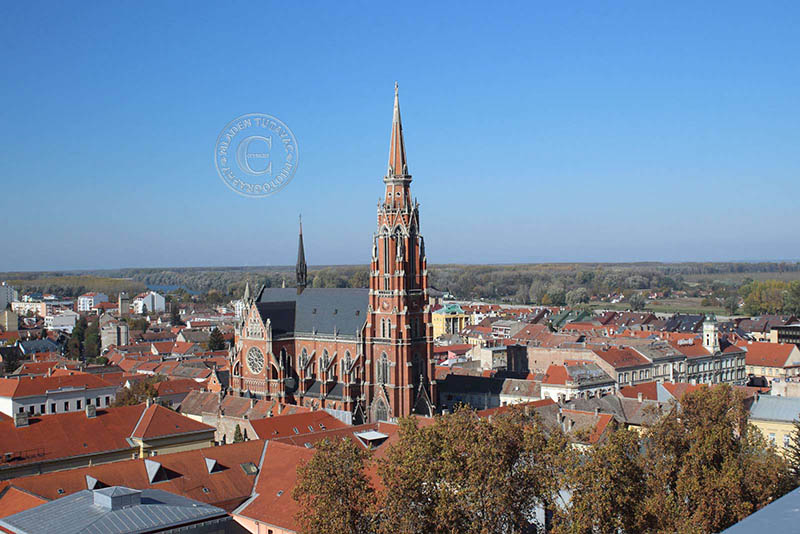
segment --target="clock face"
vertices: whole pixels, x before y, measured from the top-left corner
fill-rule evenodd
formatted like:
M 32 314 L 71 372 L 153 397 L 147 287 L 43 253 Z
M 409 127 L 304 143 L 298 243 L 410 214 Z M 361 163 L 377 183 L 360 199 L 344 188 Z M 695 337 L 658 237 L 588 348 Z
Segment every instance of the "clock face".
M 248 352 L 246 358 L 246 362 L 248 368 L 252 374 L 260 374 L 264 367 L 264 357 L 261 351 L 257 347 L 252 347 Z

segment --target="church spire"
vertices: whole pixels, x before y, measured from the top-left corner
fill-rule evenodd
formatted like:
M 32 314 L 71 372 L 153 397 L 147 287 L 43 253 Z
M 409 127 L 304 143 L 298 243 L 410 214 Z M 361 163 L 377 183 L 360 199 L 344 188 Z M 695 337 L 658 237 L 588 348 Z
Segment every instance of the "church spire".
M 249 304 L 251 296 L 251 292 L 249 283 L 249 279 L 246 283 L 246 285 L 244 290 L 243 299 L 242 299 L 245 304 Z
M 408 175 L 408 171 L 405 150 L 399 106 L 398 84 L 396 81 L 395 88 L 394 105 L 389 159 L 388 166 L 388 177 Z
M 307 284 L 307 268 L 304 251 L 302 227 L 302 220 L 300 216 L 299 225 L 299 236 L 298 251 L 296 269 L 296 273 L 297 281 L 296 285 L 298 294 L 302 293 Z

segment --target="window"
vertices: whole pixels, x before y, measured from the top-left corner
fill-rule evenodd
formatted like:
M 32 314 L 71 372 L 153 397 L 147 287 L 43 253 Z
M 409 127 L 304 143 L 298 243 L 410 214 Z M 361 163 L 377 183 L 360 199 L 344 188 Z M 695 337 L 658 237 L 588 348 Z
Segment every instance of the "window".
M 378 362 L 377 371 L 377 380 L 378 384 L 385 384 L 388 382 L 389 374 L 389 362 L 386 353 L 382 353 L 382 354 Z
M 110 402 L 110 398 L 111 397 L 107 396 L 105 398 L 105 406 L 109 406 Z
M 81 409 L 82 400 L 77 400 L 76 403 L 76 409 L 79 410 Z
M 50 413 L 56 413 L 56 403 L 51 403 L 50 408 Z
M 769 439 L 770 443 L 774 444 L 776 439 L 776 437 L 775 433 L 770 433 L 769 435 Z
M 41 414 L 45 414 L 45 410 L 46 406 L 47 405 L 44 404 L 40 405 L 40 412 Z
M 64 411 L 69 411 L 69 401 L 65 401 L 64 404 Z
M 790 440 L 790 436 L 788 435 L 784 435 L 783 438 L 783 446 L 784 448 L 788 448 Z

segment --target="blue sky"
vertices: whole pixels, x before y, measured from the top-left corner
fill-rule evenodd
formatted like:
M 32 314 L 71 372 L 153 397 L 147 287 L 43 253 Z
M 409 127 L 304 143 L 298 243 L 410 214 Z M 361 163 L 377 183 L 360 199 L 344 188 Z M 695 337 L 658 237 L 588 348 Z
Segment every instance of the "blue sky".
M 19 2 L 4 4 L 0 21 L 3 67 L 0 82 L 0 212 L 6 221 L 0 271 L 100 268 L 131 266 L 279 265 L 294 263 L 297 214 L 302 211 L 308 260 L 312 264 L 366 263 L 387 159 L 394 80 L 399 80 L 406 146 L 430 262 L 504 263 L 549 261 L 744 260 L 797 258 L 800 245 L 796 188 L 800 174 L 800 5 L 796 2 L 523 2 L 519 3 L 235 2 Z M 301 166 L 292 182 L 282 192 L 264 199 L 243 198 L 229 191 L 215 173 L 213 151 L 218 132 L 234 117 L 252 112 L 270 113 L 290 125 L 298 140 Z

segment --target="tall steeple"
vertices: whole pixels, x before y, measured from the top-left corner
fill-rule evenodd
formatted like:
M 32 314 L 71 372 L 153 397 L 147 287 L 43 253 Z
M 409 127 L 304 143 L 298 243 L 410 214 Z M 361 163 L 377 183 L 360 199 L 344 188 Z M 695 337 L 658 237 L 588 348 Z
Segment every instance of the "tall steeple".
M 299 236 L 298 251 L 296 269 L 296 274 L 297 280 L 296 285 L 298 294 L 302 293 L 307 284 L 307 268 L 304 251 L 302 227 L 302 220 L 300 216 L 299 225 Z
M 387 178 L 398 177 L 404 177 L 408 175 L 408 171 L 401 120 L 399 105 L 399 86 L 397 82 L 395 84 L 395 90 L 393 116 L 388 167 Z
M 244 303 L 249 305 L 251 297 L 251 292 L 249 282 L 249 280 L 248 280 L 245 287 L 244 292 L 243 299 Z

